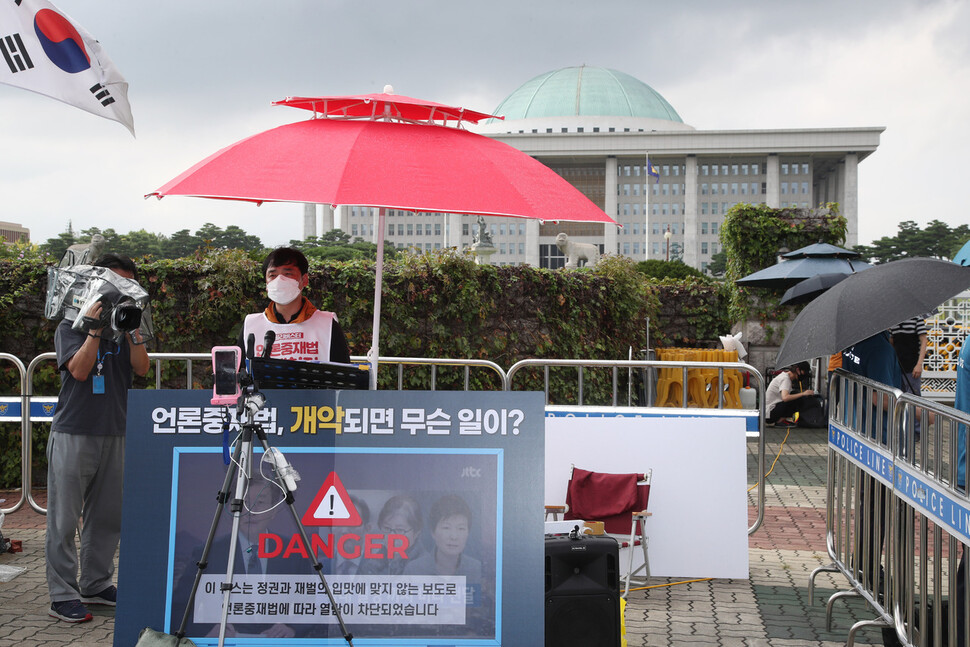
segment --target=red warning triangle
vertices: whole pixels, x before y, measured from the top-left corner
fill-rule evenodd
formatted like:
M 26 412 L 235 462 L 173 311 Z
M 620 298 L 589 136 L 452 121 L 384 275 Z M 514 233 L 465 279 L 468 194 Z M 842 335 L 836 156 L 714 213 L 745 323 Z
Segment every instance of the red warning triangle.
M 325 480 L 302 518 L 303 526 L 357 526 L 361 524 L 361 517 L 336 472 L 331 472 Z

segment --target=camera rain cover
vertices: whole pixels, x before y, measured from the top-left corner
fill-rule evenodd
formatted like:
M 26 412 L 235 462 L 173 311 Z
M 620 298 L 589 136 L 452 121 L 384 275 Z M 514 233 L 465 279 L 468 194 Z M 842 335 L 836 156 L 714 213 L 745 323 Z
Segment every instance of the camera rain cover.
M 106 326 L 112 330 L 119 341 L 122 334 L 135 327 L 119 329 L 113 323 L 128 321 L 137 321 L 142 343 L 150 340 L 153 336 L 148 294 L 135 280 L 125 278 L 106 268 L 87 265 L 76 265 L 66 268 L 48 268 L 48 288 L 44 314 L 49 319 L 56 320 L 63 317 L 74 322 L 74 329 L 84 329 L 84 314 L 97 300 L 102 302 L 101 322 L 96 327 Z M 141 314 L 140 319 L 133 314 L 135 309 Z

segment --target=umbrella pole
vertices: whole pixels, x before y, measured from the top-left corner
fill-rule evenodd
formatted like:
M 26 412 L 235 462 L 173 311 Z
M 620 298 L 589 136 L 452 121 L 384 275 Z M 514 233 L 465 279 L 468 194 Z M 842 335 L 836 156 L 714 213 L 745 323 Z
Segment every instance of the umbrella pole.
M 368 354 L 368 358 L 370 366 L 369 375 L 369 390 L 377 390 L 377 380 L 379 349 L 379 334 L 381 311 L 384 235 L 386 207 L 379 207 L 378 224 L 377 249 L 375 286 L 372 346 Z

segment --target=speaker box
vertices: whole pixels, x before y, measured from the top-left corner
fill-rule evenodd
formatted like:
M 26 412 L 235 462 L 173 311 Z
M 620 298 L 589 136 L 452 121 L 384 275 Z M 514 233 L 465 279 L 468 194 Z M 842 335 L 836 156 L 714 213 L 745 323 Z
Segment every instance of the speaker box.
M 586 647 L 616 647 L 620 645 L 621 626 L 620 619 L 620 583 L 617 541 L 610 537 L 581 536 L 577 540 L 566 536 L 550 536 L 545 539 L 545 646 L 582 645 Z

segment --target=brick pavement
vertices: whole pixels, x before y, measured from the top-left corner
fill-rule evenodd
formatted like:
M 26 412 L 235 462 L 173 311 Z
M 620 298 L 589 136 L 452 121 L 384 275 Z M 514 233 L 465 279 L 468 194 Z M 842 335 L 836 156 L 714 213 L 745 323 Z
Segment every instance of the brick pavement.
M 750 539 L 750 577 L 746 580 L 715 580 L 663 586 L 677 580 L 653 578 L 650 589 L 630 592 L 625 618 L 629 646 L 832 647 L 844 644 L 849 627 L 855 622 L 872 617 L 859 601 L 836 603 L 832 632 L 825 631 L 824 600 L 834 591 L 846 588 L 841 577 L 824 574 L 817 577 L 815 605 L 808 606 L 808 576 L 816 566 L 828 563 L 824 540 L 824 512 L 826 457 L 825 430 L 792 429 L 779 460 L 767 480 L 764 524 Z M 6 517 L 2 530 L 6 537 L 23 540 L 23 553 L 0 555 L 0 565 L 26 566 L 27 571 L 8 582 L 0 582 L 0 647 L 72 645 L 80 647 L 111 645 L 115 611 L 92 606 L 94 621 L 74 626 L 47 617 L 48 600 L 44 575 L 43 542 L 44 517 L 28 509 Z M 785 429 L 769 429 L 766 433 L 770 466 L 785 435 Z M 868 629 L 858 633 L 856 645 L 882 644 L 878 630 Z M 749 444 L 749 473 L 753 473 L 755 444 Z M 0 491 L 0 498 L 6 497 L 10 506 L 16 495 Z M 44 504 L 42 491 L 34 495 Z M 753 491 L 748 500 L 755 503 Z

